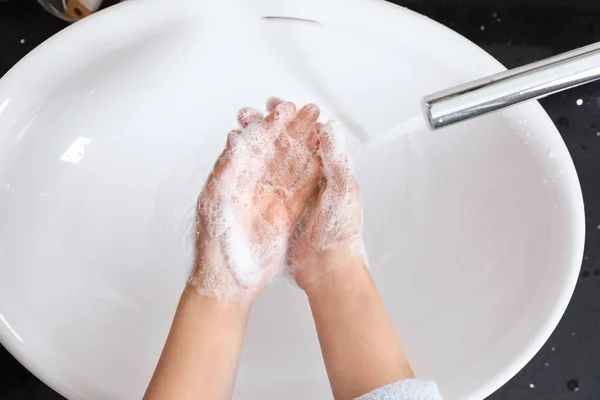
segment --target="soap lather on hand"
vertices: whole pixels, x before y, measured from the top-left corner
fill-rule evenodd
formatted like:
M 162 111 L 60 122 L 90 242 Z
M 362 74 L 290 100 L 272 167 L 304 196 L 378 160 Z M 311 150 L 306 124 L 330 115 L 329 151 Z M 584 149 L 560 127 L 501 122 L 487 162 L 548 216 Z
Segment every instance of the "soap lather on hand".
M 238 112 L 239 128 L 230 132 L 225 147 L 198 199 L 194 267 L 184 290 L 163 352 L 144 399 L 148 400 L 229 399 L 232 395 L 247 322 L 253 302 L 268 283 L 284 272 L 290 274 L 305 293 L 312 312 L 332 391 L 336 399 L 441 400 L 436 384 L 415 379 L 367 266 L 366 250 L 362 235 L 363 218 L 359 187 L 353 173 L 341 126 L 334 121 L 319 123 L 320 109 L 312 103 L 297 110 L 293 103 L 272 98 L 267 101 L 268 116 L 247 107 Z

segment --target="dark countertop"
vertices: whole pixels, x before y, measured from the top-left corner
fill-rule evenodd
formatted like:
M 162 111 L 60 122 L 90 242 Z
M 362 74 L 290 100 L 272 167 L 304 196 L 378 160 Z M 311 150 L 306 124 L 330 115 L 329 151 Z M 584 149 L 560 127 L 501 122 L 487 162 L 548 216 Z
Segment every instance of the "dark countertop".
M 562 400 L 567 399 L 600 400 L 600 83 L 585 86 L 544 99 L 541 103 L 557 126 L 574 160 L 581 182 L 585 202 L 587 225 L 586 250 L 579 282 L 566 313 L 550 339 L 530 363 L 513 379 L 489 398 L 493 400 Z M 476 43 L 510 68 L 600 40 L 600 2 L 588 0 L 421 0 L 397 0 L 396 3 L 404 5 L 449 27 Z M 64 23 L 47 14 L 32 0 L 13 0 L 5 3 L 0 1 L 0 76 L 31 50 L 47 38 L 64 27 Z M 0 400 L 30 399 L 37 400 L 58 400 L 63 398 L 48 388 L 25 369 L 0 346 Z M 580 388 L 576 392 L 573 379 L 579 382 Z M 583 99 L 583 106 L 576 105 L 576 99 Z

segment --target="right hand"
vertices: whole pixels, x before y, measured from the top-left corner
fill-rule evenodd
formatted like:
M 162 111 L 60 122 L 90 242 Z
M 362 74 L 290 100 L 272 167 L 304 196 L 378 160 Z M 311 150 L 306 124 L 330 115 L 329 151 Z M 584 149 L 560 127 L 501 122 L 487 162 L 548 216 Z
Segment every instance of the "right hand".
M 334 272 L 357 265 L 361 267 L 366 267 L 366 253 L 362 235 L 363 227 L 362 206 L 359 187 L 353 173 L 345 146 L 345 139 L 341 127 L 338 123 L 331 121 L 324 125 L 319 125 L 319 155 L 322 165 L 322 177 L 316 192 L 296 226 L 295 232 L 292 236 L 288 253 L 288 264 L 299 287 L 309 293 L 317 289 L 322 279 Z

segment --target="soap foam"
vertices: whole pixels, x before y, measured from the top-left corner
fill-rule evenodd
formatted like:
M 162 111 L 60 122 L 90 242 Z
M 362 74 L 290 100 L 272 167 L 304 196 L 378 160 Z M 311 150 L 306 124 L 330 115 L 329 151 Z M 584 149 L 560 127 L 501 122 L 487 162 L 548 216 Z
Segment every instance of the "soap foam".
M 262 285 L 269 282 L 284 270 L 290 237 L 303 210 L 295 206 L 297 199 L 307 190 L 314 191 L 314 185 L 310 187 L 320 172 L 316 156 L 318 141 L 318 125 L 313 122 L 319 110 L 315 105 L 306 106 L 302 111 L 304 118 L 293 119 L 298 115 L 294 104 L 273 98 L 267 102 L 267 108 L 274 112 L 265 119 L 260 112 L 249 108 L 241 109 L 238 113 L 240 129 L 229 132 L 227 147 L 215 164 L 214 170 L 198 200 L 197 243 L 196 267 L 189 281 L 197 285 L 204 294 L 243 300 L 249 297 Z
M 302 268 L 307 264 L 317 262 L 316 258 L 319 253 L 324 251 L 341 248 L 363 256 L 366 264 L 366 255 L 362 233 L 362 206 L 357 182 L 354 176 L 349 156 L 346 150 L 344 133 L 340 124 L 331 120 L 320 129 L 320 145 L 319 154 L 322 160 L 322 176 L 317 192 L 310 201 L 296 227 L 289 250 L 288 267 L 292 273 Z

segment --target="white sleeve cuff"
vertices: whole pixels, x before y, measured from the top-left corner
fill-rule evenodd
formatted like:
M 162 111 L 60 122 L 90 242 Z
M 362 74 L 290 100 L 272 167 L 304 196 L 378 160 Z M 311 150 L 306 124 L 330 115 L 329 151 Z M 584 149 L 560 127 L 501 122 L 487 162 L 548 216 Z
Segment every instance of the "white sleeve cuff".
M 419 379 L 408 379 L 393 383 L 375 390 L 356 399 L 357 400 L 442 400 L 442 397 L 435 382 L 418 380 Z

